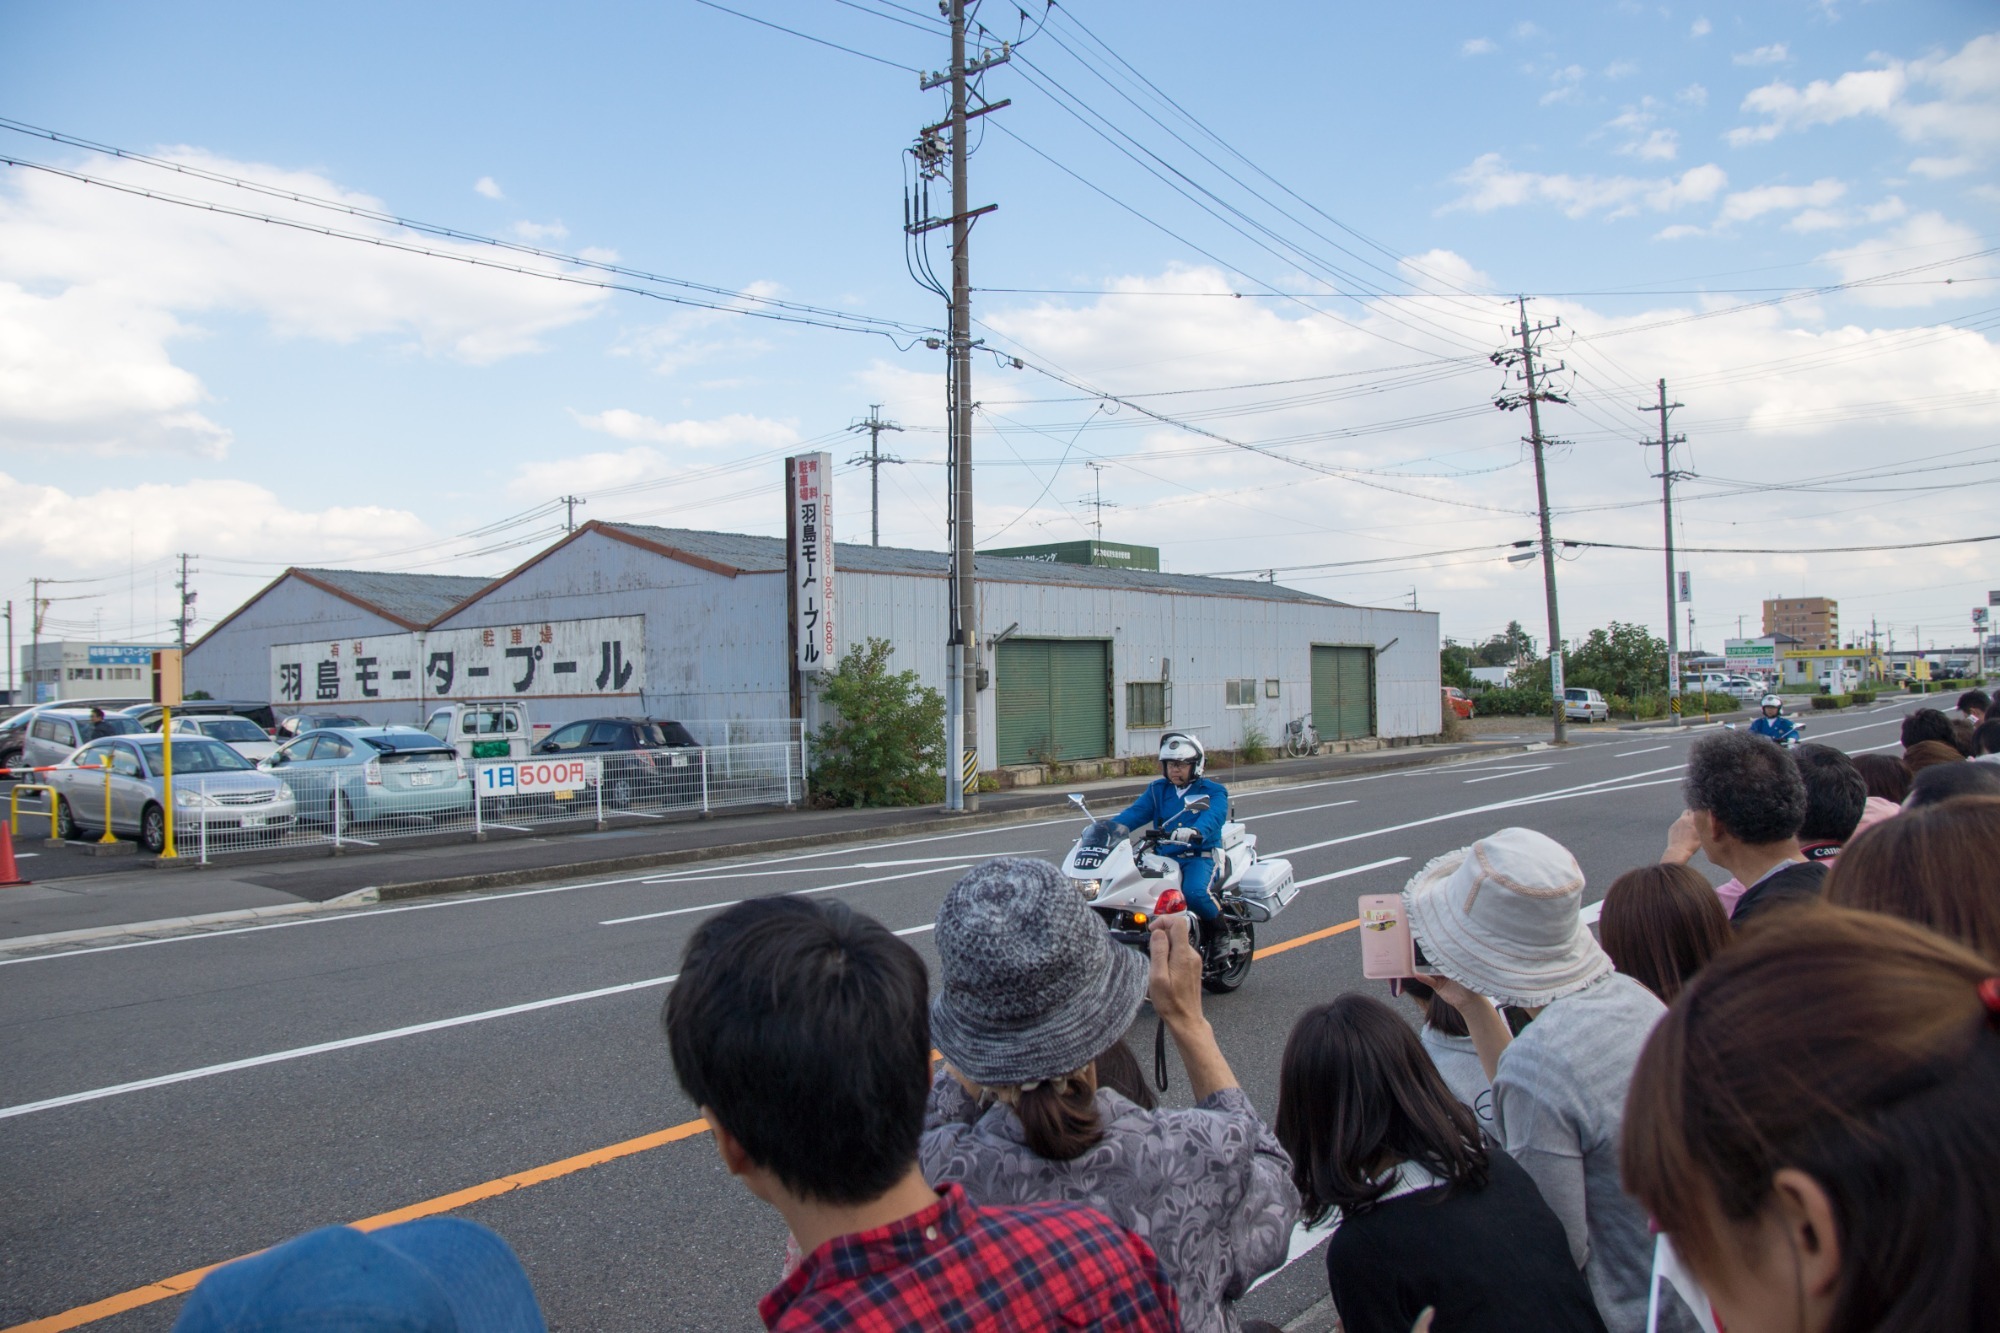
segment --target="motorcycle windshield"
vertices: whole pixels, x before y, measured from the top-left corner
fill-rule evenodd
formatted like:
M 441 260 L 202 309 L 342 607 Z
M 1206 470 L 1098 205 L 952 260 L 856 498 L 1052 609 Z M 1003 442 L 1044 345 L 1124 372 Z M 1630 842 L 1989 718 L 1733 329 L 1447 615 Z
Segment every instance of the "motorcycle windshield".
M 1081 848 L 1091 850 L 1108 850 L 1124 836 L 1125 830 L 1113 820 L 1099 820 L 1090 825 L 1084 832 L 1079 843 Z

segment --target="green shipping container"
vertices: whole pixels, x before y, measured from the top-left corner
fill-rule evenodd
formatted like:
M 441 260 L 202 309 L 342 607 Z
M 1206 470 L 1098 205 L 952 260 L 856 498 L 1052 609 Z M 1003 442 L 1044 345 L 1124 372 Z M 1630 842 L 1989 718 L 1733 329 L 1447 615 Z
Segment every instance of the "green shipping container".
M 1323 741 L 1355 739 L 1375 735 L 1373 650 L 1365 647 L 1331 647 L 1315 645 L 1310 652 L 1313 722 Z
M 1006 639 L 997 646 L 995 664 L 997 759 L 1003 765 L 1100 758 L 1111 753 L 1110 643 L 1097 640 Z

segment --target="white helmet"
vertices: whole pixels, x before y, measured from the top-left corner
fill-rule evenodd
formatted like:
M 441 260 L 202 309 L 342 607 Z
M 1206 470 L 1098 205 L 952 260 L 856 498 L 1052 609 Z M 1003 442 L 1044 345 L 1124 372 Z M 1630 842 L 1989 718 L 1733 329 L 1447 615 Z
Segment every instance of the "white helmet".
M 1782 711 L 1783 701 L 1776 693 L 1764 695 L 1759 707 L 1766 708 L 1778 708 Z
M 1186 733 L 1178 732 L 1169 732 L 1162 736 L 1158 757 L 1164 773 L 1164 765 L 1170 761 L 1191 762 L 1193 766 L 1193 777 L 1201 777 L 1205 764 L 1205 751 L 1198 739 Z

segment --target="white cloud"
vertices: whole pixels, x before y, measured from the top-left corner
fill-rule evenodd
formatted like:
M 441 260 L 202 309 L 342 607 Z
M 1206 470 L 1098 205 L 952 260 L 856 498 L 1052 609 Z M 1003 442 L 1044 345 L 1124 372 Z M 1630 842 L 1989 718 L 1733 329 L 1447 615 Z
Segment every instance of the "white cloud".
M 1913 174 L 1934 180 L 1954 178 L 1969 173 L 1975 169 L 1976 163 L 1970 156 L 1960 155 L 1951 157 L 1920 157 L 1910 162 L 1909 169 Z
M 1849 71 L 1831 80 L 1813 80 L 1801 88 L 1780 80 L 1752 90 L 1741 104 L 1742 111 L 1762 118 L 1760 123 L 1735 127 L 1726 138 L 1737 147 L 1773 141 L 1782 134 L 1861 117 L 1876 117 L 1891 126 L 1905 141 L 1916 143 L 1945 142 L 1963 151 L 1984 152 L 2000 147 L 2000 34 L 1988 34 L 1969 40 L 1957 53 L 1908 60 L 1877 56 L 1880 68 Z M 1940 95 L 1920 101 L 1913 94 L 1918 90 L 1934 90 Z
M 1525 40 L 1540 35 L 1542 31 L 1531 21 L 1523 20 L 1516 23 L 1512 29 L 1512 35 L 1518 40 Z
M 768 448 L 794 444 L 800 437 L 792 424 L 746 414 L 732 414 L 712 420 L 663 421 L 624 409 L 612 409 L 592 414 L 571 412 L 580 426 L 618 439 L 700 449 L 729 445 L 748 445 Z
M 512 223 L 510 229 L 516 238 L 532 243 L 566 238 L 569 234 L 567 227 L 559 221 L 543 224 L 523 220 Z
M 1844 196 L 1847 186 L 1836 178 L 1824 178 L 1805 186 L 1767 185 L 1732 193 L 1725 197 L 1717 221 L 1724 224 L 1751 220 L 1774 211 L 1789 211 L 1805 208 L 1823 208 Z
M 1694 224 L 1672 224 L 1655 233 L 1655 240 L 1671 241 L 1707 235 L 1707 229 Z
M 505 198 L 503 191 L 492 176 L 482 176 L 473 185 L 474 191 L 484 197 L 493 200 L 500 200 Z
M 1853 282 L 1894 271 L 1977 253 L 1987 247 L 1979 233 L 1934 211 L 1913 215 L 1905 223 L 1872 240 L 1821 255 L 1818 261 L 1835 269 L 1843 282 Z M 1855 288 L 1850 295 L 1866 304 L 1888 308 L 1920 307 L 1955 298 L 1960 294 L 1938 280 L 1988 277 L 2000 272 L 2000 266 L 1990 257 L 1978 257 L 1912 274 L 1902 284 Z
M 1587 72 L 1579 65 L 1572 64 L 1552 71 L 1548 78 L 1554 86 L 1539 99 L 1541 105 L 1547 106 L 1557 103 L 1577 100 L 1581 94 L 1581 84 Z
M 1708 99 L 1708 91 L 1705 86 L 1697 82 L 1689 85 L 1676 95 L 1676 100 L 1690 106 L 1705 107 Z
M 1604 69 L 1603 77 L 1608 80 L 1617 80 L 1631 76 L 1639 71 L 1639 66 L 1634 62 L 1627 60 L 1619 60 L 1613 62 Z
M 1643 161 L 1672 161 L 1678 156 L 1678 134 L 1676 130 L 1655 126 L 1659 105 L 1652 97 L 1646 97 L 1636 106 L 1630 107 L 1604 126 L 1604 130 L 1618 135 L 1623 141 L 1613 150 L 1621 155 L 1631 156 Z
M 1737 53 L 1732 57 L 1733 63 L 1739 66 L 1758 66 L 1785 63 L 1790 57 L 1786 43 L 1779 42 L 1756 48 L 1747 52 Z
M 571 492 L 588 494 L 650 482 L 668 483 L 690 472 L 715 466 L 705 458 L 689 468 L 688 453 L 732 448 L 757 450 L 790 447 L 800 440 L 797 430 L 789 423 L 739 413 L 712 420 L 663 421 L 622 408 L 592 414 L 571 412 L 580 426 L 635 444 L 629 449 L 588 453 L 522 465 L 508 483 L 508 492 L 517 499 L 540 499 Z
M 176 345 L 202 336 L 202 318 L 250 315 L 279 337 L 344 342 L 387 337 L 429 353 L 477 364 L 534 351 L 545 334 L 590 316 L 605 300 L 601 292 L 461 265 L 99 189 L 43 173 L 21 172 L 0 200 L 0 447 L 64 446 L 103 452 L 166 452 L 218 458 L 231 442 L 199 377 L 173 359 Z M 313 173 L 235 162 L 186 147 L 159 150 L 161 155 L 308 195 L 379 209 L 380 202 Z M 241 193 L 129 162 L 92 163 L 93 175 L 242 207 Z M 385 239 L 408 239 L 438 250 L 485 254 L 484 248 L 413 236 L 396 228 L 259 199 L 255 211 L 298 217 Z
M 1478 56 L 1492 53 L 1498 49 L 1496 44 L 1488 38 L 1480 37 L 1466 40 L 1461 44 L 1460 51 L 1463 56 Z
M 1445 205 L 1441 212 L 1463 209 L 1481 213 L 1533 203 L 1551 204 L 1573 219 L 1601 212 L 1612 218 L 1631 216 L 1645 210 L 1664 212 L 1714 199 L 1727 183 L 1726 173 L 1713 163 L 1694 167 L 1676 177 L 1653 178 L 1580 176 L 1511 170 L 1499 153 L 1487 153 L 1451 178 L 1465 190 L 1458 198 Z
M 1690 35 L 1695 38 L 1705 37 L 1713 31 L 1713 26 L 1709 19 L 1704 16 L 1695 18 L 1690 28 Z

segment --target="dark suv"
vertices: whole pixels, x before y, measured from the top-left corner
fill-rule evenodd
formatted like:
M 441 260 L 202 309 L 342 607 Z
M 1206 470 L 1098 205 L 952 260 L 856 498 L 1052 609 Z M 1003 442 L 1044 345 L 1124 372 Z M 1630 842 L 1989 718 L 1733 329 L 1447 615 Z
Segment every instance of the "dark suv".
M 611 806 L 699 804 L 701 786 L 700 743 L 677 721 L 629 717 L 583 719 L 559 727 L 533 746 L 534 755 L 603 755 L 604 796 Z

